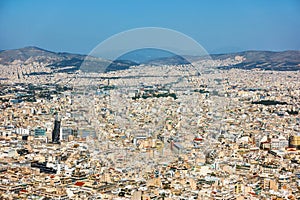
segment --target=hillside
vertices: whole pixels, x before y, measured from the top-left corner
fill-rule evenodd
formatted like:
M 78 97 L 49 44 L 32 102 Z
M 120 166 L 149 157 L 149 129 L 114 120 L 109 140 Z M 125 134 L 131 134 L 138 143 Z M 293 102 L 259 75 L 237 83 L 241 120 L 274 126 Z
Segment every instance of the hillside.
M 247 69 L 247 70 L 256 68 L 261 69 L 267 70 L 284 71 L 293 71 L 300 70 L 300 51 L 285 51 L 281 52 L 261 51 L 246 51 L 244 52 L 226 54 L 212 55 L 213 60 L 214 59 L 220 59 L 233 58 L 237 56 L 240 56 L 244 58 L 243 62 L 240 63 L 232 66 L 220 67 L 222 69 L 238 68 L 243 69 Z
M 91 57 L 84 55 L 68 53 L 60 53 L 53 52 L 36 47 L 26 47 L 18 49 L 10 50 L 5 50 L 0 52 L 0 65 L 6 66 L 18 64 L 19 65 L 24 65 L 34 63 L 38 63 L 40 66 L 50 68 L 54 73 L 61 72 L 73 72 L 79 69 L 84 60 L 89 67 L 81 68 L 86 71 L 93 72 L 102 71 L 103 67 L 107 67 L 104 72 L 122 69 L 126 69 L 133 65 L 136 65 L 136 63 L 130 61 L 122 60 L 112 62 L 104 59 Z

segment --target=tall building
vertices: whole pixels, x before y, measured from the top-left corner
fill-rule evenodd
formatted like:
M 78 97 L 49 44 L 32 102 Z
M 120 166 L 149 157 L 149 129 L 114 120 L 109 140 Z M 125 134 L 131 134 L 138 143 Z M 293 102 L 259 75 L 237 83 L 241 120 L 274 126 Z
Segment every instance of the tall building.
M 52 132 L 52 142 L 55 143 L 59 143 L 60 141 L 60 129 L 61 123 L 60 119 L 58 115 L 56 115 L 54 124 L 54 128 Z

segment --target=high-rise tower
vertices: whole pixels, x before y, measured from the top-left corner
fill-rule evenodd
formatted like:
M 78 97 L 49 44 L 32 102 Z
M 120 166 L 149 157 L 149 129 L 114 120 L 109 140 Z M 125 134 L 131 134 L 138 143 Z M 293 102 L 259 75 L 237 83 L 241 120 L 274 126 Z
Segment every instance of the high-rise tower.
M 58 115 L 58 113 L 55 118 L 54 127 L 53 131 L 52 132 L 52 142 L 55 143 L 59 143 L 60 141 L 60 127 L 61 123 L 60 118 Z

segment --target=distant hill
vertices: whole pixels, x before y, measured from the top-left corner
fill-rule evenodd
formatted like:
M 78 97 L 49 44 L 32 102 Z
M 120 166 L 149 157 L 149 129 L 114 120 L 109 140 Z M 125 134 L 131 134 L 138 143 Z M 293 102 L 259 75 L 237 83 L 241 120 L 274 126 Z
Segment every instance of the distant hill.
M 177 55 L 175 54 L 165 50 L 150 48 L 142 48 L 144 49 L 140 49 L 134 50 L 124 54 L 117 58 L 119 60 L 129 60 L 133 61 L 137 63 L 146 63 L 152 60 L 155 60 L 161 58 L 169 58 Z
M 104 72 L 123 69 L 128 69 L 130 66 L 137 65 L 137 63 L 131 61 L 125 60 L 120 60 L 112 62 L 104 59 L 91 57 L 84 55 L 68 53 L 62 52 L 64 53 L 60 53 L 53 52 L 36 47 L 27 47 L 23 48 L 11 50 L 0 51 L 0 65 L 11 65 L 17 61 L 23 64 L 31 63 L 34 62 L 39 63 L 47 67 L 51 68 L 55 72 L 72 72 L 78 70 L 85 59 L 86 64 L 91 66 L 89 67 L 85 67 L 83 70 L 95 72 L 100 71 L 105 67 L 107 67 Z
M 188 64 L 189 62 L 180 56 L 170 54 L 170 57 L 165 57 L 168 53 L 164 52 L 160 56 L 153 53 L 152 54 L 151 58 L 156 57 L 153 59 L 145 59 L 141 62 L 138 63 L 130 60 L 124 60 L 124 58 L 130 58 L 130 55 L 126 57 L 120 57 L 119 60 L 113 61 L 78 54 L 66 53 L 58 53 L 49 51 L 36 47 L 27 47 L 13 50 L 6 50 L 0 51 L 0 64 L 6 66 L 17 64 L 30 64 L 34 62 L 49 68 L 55 73 L 58 72 L 73 72 L 79 69 L 85 59 L 86 67 L 81 68 L 81 70 L 89 72 L 96 72 L 98 71 L 103 72 L 103 68 L 106 67 L 104 72 L 127 69 L 131 66 L 140 64 L 153 65 L 173 65 Z M 238 57 L 243 60 L 237 64 L 226 66 L 219 66 L 220 69 L 229 69 L 234 68 L 247 69 L 252 69 L 257 68 L 266 70 L 291 71 L 300 70 L 300 51 L 285 51 L 281 52 L 261 51 L 246 51 L 242 52 L 225 54 L 215 54 L 211 55 L 211 59 L 218 60 L 235 59 Z M 195 61 L 204 59 L 200 57 L 189 57 L 189 61 Z M 135 52 L 134 58 L 139 55 L 139 52 Z
M 280 52 L 264 51 L 246 51 L 244 52 L 225 54 L 212 55 L 213 60 L 214 59 L 218 59 L 235 58 L 236 56 L 240 56 L 244 58 L 244 60 L 240 63 L 232 66 L 220 67 L 222 69 L 229 69 L 234 68 L 247 69 L 247 70 L 256 68 L 261 69 L 267 70 L 284 71 L 295 71 L 300 70 L 300 51 L 284 51 Z
M 174 55 L 176 56 L 166 57 L 159 58 L 148 60 L 150 61 L 146 61 L 142 64 L 155 65 L 175 65 L 190 64 L 190 62 L 186 60 L 186 59 L 181 56 Z

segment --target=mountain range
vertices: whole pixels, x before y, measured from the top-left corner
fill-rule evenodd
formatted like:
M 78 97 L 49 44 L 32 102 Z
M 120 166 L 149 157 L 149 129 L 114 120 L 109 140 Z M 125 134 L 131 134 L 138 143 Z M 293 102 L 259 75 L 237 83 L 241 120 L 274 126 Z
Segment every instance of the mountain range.
M 46 50 L 36 47 L 26 47 L 24 48 L 0 51 L 0 65 L 7 66 L 17 64 L 23 64 L 38 63 L 43 66 L 51 68 L 55 72 L 73 72 L 79 69 L 84 59 L 89 67 L 88 69 L 82 69 L 80 70 L 93 71 L 98 71 L 104 66 L 108 66 L 104 72 L 118 70 L 127 69 L 131 66 L 142 64 L 153 65 L 176 65 L 189 63 L 187 60 L 180 56 L 171 54 L 167 57 L 163 57 L 167 54 L 161 56 L 157 55 L 155 57 L 151 56 L 149 60 L 145 59 L 141 62 L 134 61 L 129 59 L 118 59 L 114 61 L 79 54 L 67 53 L 65 52 L 59 53 Z M 266 70 L 289 71 L 295 71 L 300 70 L 300 51 L 291 50 L 289 51 L 276 52 L 268 51 L 247 51 L 235 53 L 217 54 L 210 55 L 213 60 L 218 60 L 235 59 L 238 57 L 243 59 L 239 63 L 227 66 L 219 66 L 220 69 L 225 69 L 237 68 L 249 70 L 256 68 Z M 202 59 L 201 57 L 190 57 L 190 60 L 196 61 Z M 141 52 L 137 55 L 144 56 L 148 56 Z

